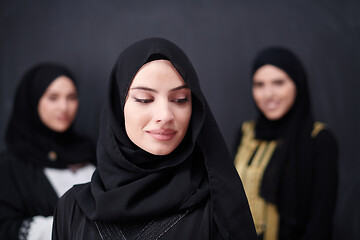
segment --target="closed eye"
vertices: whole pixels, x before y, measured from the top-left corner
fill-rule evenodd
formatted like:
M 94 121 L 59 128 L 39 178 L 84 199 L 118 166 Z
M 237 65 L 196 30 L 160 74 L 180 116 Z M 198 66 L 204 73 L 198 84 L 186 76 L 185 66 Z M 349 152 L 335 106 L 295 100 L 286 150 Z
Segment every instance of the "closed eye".
M 276 80 L 272 83 L 277 86 L 282 86 L 285 82 L 285 80 L 279 79 L 280 80 Z
M 261 82 L 253 82 L 253 87 L 259 88 L 263 86 L 264 84 Z
M 48 97 L 49 100 L 52 101 L 56 101 L 58 99 L 58 95 L 56 94 L 49 94 Z
M 144 99 L 136 98 L 134 97 L 135 102 L 144 103 L 150 103 L 154 101 L 153 99 Z
M 187 97 L 184 98 L 174 99 L 170 101 L 177 103 L 184 103 L 189 101 L 189 98 Z

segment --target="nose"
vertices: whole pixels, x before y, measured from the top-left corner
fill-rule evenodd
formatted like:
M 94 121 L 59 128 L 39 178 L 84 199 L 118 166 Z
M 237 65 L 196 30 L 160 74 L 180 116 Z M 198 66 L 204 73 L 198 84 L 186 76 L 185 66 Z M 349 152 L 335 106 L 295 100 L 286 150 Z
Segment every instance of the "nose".
M 274 89 L 270 86 L 268 86 L 264 88 L 264 95 L 266 98 L 270 98 L 272 97 L 274 93 Z
M 155 106 L 153 107 L 157 108 L 155 110 L 155 119 L 157 123 L 168 123 L 173 121 L 174 120 L 174 116 L 170 103 L 167 101 L 159 101 L 159 103 Z
M 59 102 L 59 107 L 62 111 L 66 111 L 68 108 L 68 101 L 65 99 L 61 99 Z

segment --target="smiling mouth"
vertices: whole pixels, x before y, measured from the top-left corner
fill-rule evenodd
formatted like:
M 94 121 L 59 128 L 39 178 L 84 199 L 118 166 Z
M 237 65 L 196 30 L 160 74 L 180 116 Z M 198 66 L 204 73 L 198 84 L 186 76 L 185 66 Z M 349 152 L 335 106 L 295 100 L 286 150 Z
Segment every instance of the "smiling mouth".
M 69 117 L 58 117 L 57 120 L 63 122 L 68 122 L 69 121 Z
M 264 105 L 265 109 L 271 111 L 271 110 L 275 110 L 279 107 L 279 103 L 275 103 L 271 102 L 272 103 L 267 103 Z
M 168 129 L 158 129 L 154 130 L 146 131 L 148 133 L 154 138 L 157 140 L 162 141 L 168 141 L 172 139 L 176 134 L 177 132 L 176 130 Z

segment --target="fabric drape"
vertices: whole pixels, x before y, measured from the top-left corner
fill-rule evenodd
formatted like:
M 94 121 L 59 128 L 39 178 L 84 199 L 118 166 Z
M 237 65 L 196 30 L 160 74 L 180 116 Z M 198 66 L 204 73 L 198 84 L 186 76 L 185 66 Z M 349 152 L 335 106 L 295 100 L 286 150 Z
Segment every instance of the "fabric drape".
M 209 233 L 219 232 L 225 239 L 257 239 L 246 197 L 240 180 L 233 165 L 222 136 L 201 90 L 196 73 L 190 61 L 182 50 L 170 41 L 159 38 L 150 38 L 135 43 L 124 50 L 119 56 L 111 74 L 106 102 L 101 115 L 101 124 L 100 135 L 97 147 L 98 169 L 94 174 L 91 183 L 81 188 L 75 194 L 77 202 L 87 218 L 93 221 L 115 222 L 121 223 L 167 216 L 195 208 L 205 202 L 210 200 L 211 204 L 209 215 L 211 223 Z M 192 92 L 192 115 L 187 134 L 180 145 L 171 153 L 165 156 L 155 156 L 144 151 L 132 143 L 126 135 L 123 110 L 130 84 L 138 71 L 145 63 L 154 58 L 154 55 L 160 55 L 171 62 Z

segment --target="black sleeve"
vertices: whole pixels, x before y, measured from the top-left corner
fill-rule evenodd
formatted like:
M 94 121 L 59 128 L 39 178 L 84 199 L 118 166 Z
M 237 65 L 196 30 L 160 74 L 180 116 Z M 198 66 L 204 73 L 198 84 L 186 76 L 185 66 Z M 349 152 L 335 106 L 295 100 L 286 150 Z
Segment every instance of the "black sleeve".
M 54 213 L 54 217 L 52 233 L 52 240 L 57 240 L 72 239 L 71 236 L 70 231 L 71 233 L 71 227 L 73 223 L 74 213 L 76 202 L 73 192 L 73 188 L 72 188 L 61 197 L 57 205 Z
M 316 166 L 315 179 L 313 189 L 313 194 L 310 218 L 308 222 L 305 234 L 301 239 L 303 240 L 308 239 L 331 239 L 332 221 L 335 209 L 338 185 L 338 146 L 335 137 L 329 130 L 325 129 L 318 134 L 315 140 L 315 154 Z
M 15 178 L 10 162 L 14 160 L 6 154 L 2 153 L 0 156 L 0 221 L 0 239 L 4 239 L 11 240 L 19 239 L 19 230 L 25 218 L 23 213 L 25 212 L 25 205 L 23 202 L 23 197 L 20 192 Z
M 238 149 L 239 146 L 241 141 L 242 135 L 242 127 L 241 128 L 240 126 L 236 132 L 235 138 L 234 141 L 231 152 L 232 156 L 233 160 L 234 159 L 237 153 Z

